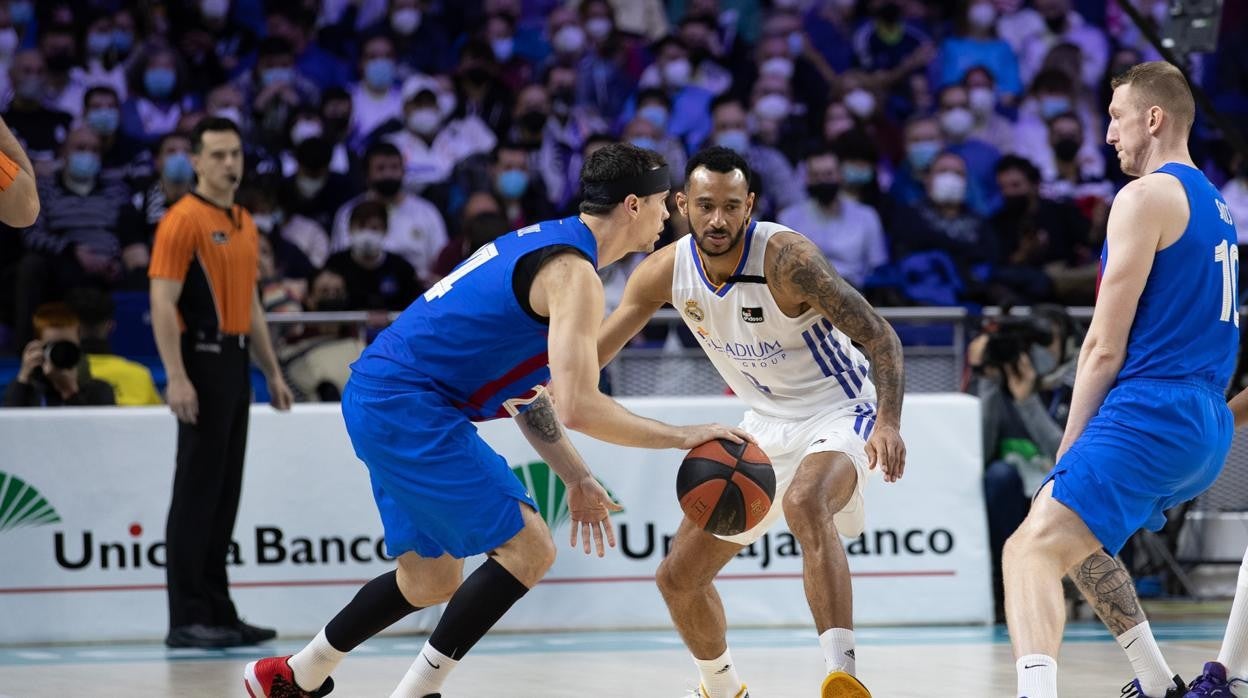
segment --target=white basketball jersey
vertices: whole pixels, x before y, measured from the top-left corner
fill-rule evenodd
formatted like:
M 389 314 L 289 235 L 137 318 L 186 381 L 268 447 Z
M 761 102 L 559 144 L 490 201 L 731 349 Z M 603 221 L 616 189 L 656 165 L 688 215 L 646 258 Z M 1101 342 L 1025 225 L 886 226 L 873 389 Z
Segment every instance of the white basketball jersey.
M 805 418 L 849 402 L 876 401 L 875 389 L 869 378 L 869 364 L 844 333 L 835 328 L 820 312 L 812 308 L 795 319 L 781 312 L 763 278 L 765 253 L 770 236 L 787 229 L 773 222 L 752 222 L 745 232 L 741 258 L 729 282 L 717 287 L 706 278 L 695 239 L 688 234 L 676 242 L 672 303 L 729 386 L 753 410 L 762 415 L 784 418 Z

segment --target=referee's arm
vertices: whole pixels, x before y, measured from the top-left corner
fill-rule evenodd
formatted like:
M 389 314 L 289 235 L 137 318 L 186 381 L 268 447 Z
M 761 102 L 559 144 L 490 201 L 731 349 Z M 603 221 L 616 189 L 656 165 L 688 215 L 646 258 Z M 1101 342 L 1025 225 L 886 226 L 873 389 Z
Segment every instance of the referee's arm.
M 2 119 L 0 119 L 0 222 L 15 228 L 24 228 L 33 224 L 38 216 L 40 208 L 35 177 L 32 164 L 18 141 Z
M 293 401 L 293 394 L 284 379 L 272 344 L 264 311 L 257 289 L 253 291 L 249 335 L 252 346 L 252 353 L 265 375 L 270 396 L 270 404 L 278 410 L 289 410 Z

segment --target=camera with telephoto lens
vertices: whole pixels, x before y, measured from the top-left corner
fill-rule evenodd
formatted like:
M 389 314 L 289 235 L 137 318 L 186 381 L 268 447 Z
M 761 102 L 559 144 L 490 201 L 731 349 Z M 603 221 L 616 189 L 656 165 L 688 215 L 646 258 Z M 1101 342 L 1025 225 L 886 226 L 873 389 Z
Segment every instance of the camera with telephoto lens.
M 81 357 L 81 350 L 76 343 L 65 340 L 61 340 L 45 344 L 43 350 L 45 359 L 56 369 L 68 370 L 77 367 Z
M 1033 346 L 1050 344 L 1053 340 L 1052 328 L 1046 319 L 1039 317 L 1020 317 L 1005 316 L 994 319 L 986 328 L 989 337 L 984 350 L 983 365 L 1001 367 L 1016 364 L 1020 356 L 1028 352 Z

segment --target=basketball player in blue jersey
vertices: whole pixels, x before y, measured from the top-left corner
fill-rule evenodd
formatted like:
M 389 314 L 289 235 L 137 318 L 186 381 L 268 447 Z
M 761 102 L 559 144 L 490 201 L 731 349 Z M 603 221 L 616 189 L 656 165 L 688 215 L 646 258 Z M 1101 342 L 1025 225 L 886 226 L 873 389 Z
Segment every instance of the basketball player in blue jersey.
M 252 698 L 324 696 L 332 689 L 331 670 L 357 645 L 419 608 L 449 602 L 424 648 L 394 692 L 393 698 L 436 698 L 447 675 L 483 635 L 550 569 L 556 548 L 535 503 L 501 457 L 480 438 L 471 422 L 511 416 L 540 456 L 565 483 L 572 526 L 571 545 L 581 536 L 585 553 L 615 544 L 608 513 L 618 510 L 565 435 L 564 425 L 604 441 L 637 447 L 686 449 L 719 437 L 740 443 L 746 432 L 719 425 L 677 427 L 636 416 L 598 391 L 597 332 L 604 314 L 604 292 L 596 270 L 632 252 L 652 250 L 668 214 L 665 203 L 671 175 L 659 154 L 621 143 L 598 150 L 582 167 L 582 215 L 525 227 L 484 246 L 413 303 L 355 362 L 342 402 L 345 424 L 357 454 L 368 468 L 389 554 L 398 558 L 398 568 L 373 580 L 302 650 L 291 657 L 268 658 L 248 665 L 243 679 Z M 462 579 L 463 558 L 483 553 L 489 558 L 466 579 Z M 544 387 L 549 380 L 557 396 L 557 411 Z
M 1224 200 L 1192 162 L 1186 143 L 1194 118 L 1194 99 L 1180 70 L 1164 62 L 1136 65 L 1114 79 L 1106 141 L 1116 149 L 1122 171 L 1137 178 L 1119 191 L 1110 213 L 1095 312 L 1079 358 L 1071 409 L 1056 465 L 1035 498 L 1029 516 L 1007 543 L 1003 560 L 1007 619 L 1017 661 L 1018 697 L 1053 698 L 1057 695 L 1056 663 L 1065 617 L 1061 577 L 1069 571 L 1091 595 L 1097 611 L 1127 652 L 1137 677 L 1122 694 L 1155 698 L 1182 696 L 1185 689 L 1161 658 L 1126 572 L 1111 559 L 1139 527 L 1162 528 L 1165 510 L 1198 495 L 1215 481 L 1230 445 L 1233 418 L 1223 396 L 1234 368 L 1239 334 L 1235 286 L 1238 270 L 1236 234 Z
M 712 580 L 742 548 L 760 539 L 783 515 L 802 549 L 805 590 L 824 654 L 826 673 L 819 690 L 820 698 L 870 698 L 867 688 L 856 677 L 851 578 L 841 536 L 858 537 L 866 524 L 863 492 L 869 469 L 880 467 L 887 482 L 897 481 L 904 471 L 905 448 L 899 430 L 904 385 L 902 347 L 890 325 L 831 267 L 819 249 L 799 233 L 772 222 L 752 220 L 751 169 L 742 157 L 728 148 L 712 147 L 695 154 L 687 164 L 686 188 L 676 196 L 680 212 L 688 218 L 691 233 L 645 259 L 629 279 L 620 305 L 604 324 L 599 342 L 600 360 L 605 364 L 667 302 L 675 306 L 725 381 L 749 408 L 742 423 L 770 457 L 776 477 L 775 505 L 753 528 L 735 536 L 715 536 L 685 519 L 655 577 L 676 626 L 694 658 L 701 678 L 695 698 L 749 698 L 726 643 L 726 617 Z

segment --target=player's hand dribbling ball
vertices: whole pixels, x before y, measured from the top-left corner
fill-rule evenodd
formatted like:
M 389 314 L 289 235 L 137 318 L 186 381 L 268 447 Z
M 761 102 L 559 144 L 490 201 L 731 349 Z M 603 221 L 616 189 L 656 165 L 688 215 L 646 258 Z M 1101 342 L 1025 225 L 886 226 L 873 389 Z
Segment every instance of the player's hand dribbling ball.
M 776 480 L 769 458 L 757 445 L 749 442 L 737 443 L 724 439 L 715 439 L 693 448 L 683 460 L 677 476 L 677 494 L 682 510 L 693 523 L 714 535 L 735 535 L 752 528 L 766 516 L 775 497 Z

